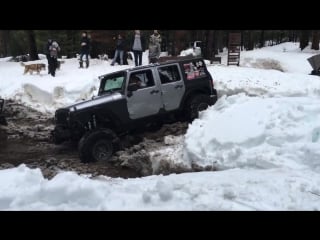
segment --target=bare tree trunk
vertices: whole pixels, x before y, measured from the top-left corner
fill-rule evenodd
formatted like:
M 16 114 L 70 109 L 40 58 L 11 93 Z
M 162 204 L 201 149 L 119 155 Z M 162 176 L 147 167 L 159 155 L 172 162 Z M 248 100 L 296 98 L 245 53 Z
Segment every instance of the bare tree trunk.
M 260 39 L 259 48 L 261 48 L 265 46 L 264 31 L 265 30 L 261 30 Z
M 223 52 L 223 31 L 221 30 L 216 30 L 217 40 L 217 44 L 216 42 L 218 52 Z
M 313 30 L 312 43 L 311 49 L 318 50 L 319 50 L 319 30 Z
M 251 31 L 250 29 L 248 32 L 248 42 L 247 46 L 248 46 L 247 50 L 253 50 L 254 48 L 253 33 L 252 29 Z
M 309 42 L 309 31 L 305 30 L 301 30 L 300 33 L 300 45 L 301 51 L 306 47 L 308 46 Z
M 0 31 L 0 54 L 4 55 L 2 56 L 4 57 L 9 56 L 11 54 L 10 51 L 10 30 L 4 30 Z
M 212 55 L 213 56 L 217 54 L 218 54 L 218 39 L 219 35 L 218 37 L 218 32 L 217 30 L 213 30 L 213 36 Z
M 211 59 L 213 54 L 213 42 L 214 32 L 213 30 L 209 30 L 208 33 L 207 41 L 207 45 L 205 54 L 205 58 L 207 59 Z
M 30 60 L 39 60 L 37 48 L 35 38 L 35 34 L 33 30 L 27 30 L 27 34 L 29 42 L 30 56 Z
M 244 35 L 245 31 L 243 30 L 241 30 L 241 51 L 245 50 L 244 49 Z

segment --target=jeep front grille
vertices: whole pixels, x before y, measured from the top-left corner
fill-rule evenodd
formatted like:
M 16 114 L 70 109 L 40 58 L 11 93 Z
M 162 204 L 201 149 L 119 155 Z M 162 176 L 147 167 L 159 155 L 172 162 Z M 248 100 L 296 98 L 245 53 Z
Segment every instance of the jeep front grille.
M 69 111 L 68 109 L 60 109 L 56 111 L 55 116 L 55 120 L 56 124 L 66 124 L 68 123 Z

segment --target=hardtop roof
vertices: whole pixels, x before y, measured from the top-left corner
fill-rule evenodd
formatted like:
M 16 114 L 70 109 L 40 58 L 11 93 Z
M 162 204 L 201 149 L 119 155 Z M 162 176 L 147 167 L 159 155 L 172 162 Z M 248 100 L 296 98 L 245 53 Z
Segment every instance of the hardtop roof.
M 147 69 L 147 68 L 160 66 L 173 63 L 178 63 L 193 60 L 203 60 L 203 58 L 202 57 L 182 56 L 184 57 L 178 56 L 180 57 L 173 57 L 171 60 L 170 58 L 161 62 L 157 63 L 154 63 L 146 65 L 135 67 L 133 67 L 117 71 L 106 74 L 99 76 L 99 78 L 103 78 L 105 76 L 112 74 L 116 74 L 122 72 L 129 72 L 139 70 Z

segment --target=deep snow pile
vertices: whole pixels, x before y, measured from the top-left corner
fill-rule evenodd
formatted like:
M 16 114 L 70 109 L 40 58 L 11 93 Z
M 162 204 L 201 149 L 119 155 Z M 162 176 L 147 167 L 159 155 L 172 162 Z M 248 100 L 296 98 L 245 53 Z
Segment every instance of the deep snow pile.
M 309 74 L 311 72 L 312 68 L 306 59 L 316 54 L 319 54 L 319 51 L 310 49 L 311 43 L 302 52 L 299 47 L 299 43 L 287 42 L 272 46 L 267 46 L 260 49 L 256 49 L 252 51 L 241 51 L 240 56 L 240 67 L 248 67 L 264 69 L 273 69 L 285 72 L 289 72 Z M 224 52 L 219 54 L 222 58 L 222 64 L 227 65 L 227 49 L 224 49 Z
M 248 97 L 243 94 L 239 94 L 228 98 L 223 97 L 212 108 L 201 115 L 200 119 L 196 119 L 187 131 L 185 142 L 185 160 L 202 165 L 213 165 L 218 169 L 237 168 L 246 168 L 265 169 L 281 167 L 286 167 L 298 169 L 310 168 L 310 170 L 320 173 L 320 138 L 320 113 L 319 98 L 305 97 L 286 97 L 272 98 Z
M 210 67 L 208 69 L 212 76 L 219 95 L 232 95 L 244 92 L 252 96 L 258 96 L 263 95 L 270 96 L 298 96 L 315 95 L 320 96 L 320 80 L 319 76 L 314 76 L 298 73 L 285 73 L 275 70 L 270 70 L 251 68 L 244 68 L 233 66 L 225 67 L 227 66 L 216 66 Z
M 23 75 L 24 67 L 18 62 L 0 62 L 0 96 L 4 98 L 8 98 L 22 102 L 40 111 L 52 114 L 57 108 L 77 102 L 85 99 L 89 99 L 94 95 L 96 95 L 99 87 L 100 81 L 98 77 L 104 74 L 122 69 L 133 67 L 133 65 L 114 66 L 110 66 L 111 60 L 105 61 L 94 59 L 90 59 L 90 67 L 87 69 L 78 69 L 79 64 L 77 59 L 64 59 L 65 63 L 61 64 L 61 70 L 57 70 L 56 77 L 53 77 L 46 72 L 48 71 L 41 71 L 39 75 L 36 73 Z M 43 63 L 47 64 L 47 60 L 43 59 L 37 61 L 27 62 L 24 64 Z M 146 58 L 145 53 L 143 58 Z
M 100 177 L 95 180 L 69 172 L 61 173 L 49 181 L 43 178 L 39 169 L 32 170 L 22 165 L 17 168 L 0 171 L 0 209 L 11 210 L 320 210 L 319 196 L 320 192 L 320 175 L 306 169 L 296 170 L 281 168 L 264 170 L 238 169 L 216 172 L 187 173 L 178 175 L 174 174 L 167 176 L 152 176 L 134 179 L 127 179 Z

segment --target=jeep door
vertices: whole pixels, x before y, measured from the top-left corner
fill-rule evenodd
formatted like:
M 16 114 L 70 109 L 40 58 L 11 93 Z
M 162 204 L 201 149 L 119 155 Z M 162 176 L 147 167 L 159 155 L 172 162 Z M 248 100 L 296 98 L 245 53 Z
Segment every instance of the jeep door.
M 178 64 L 171 64 L 169 65 L 161 66 L 157 67 L 157 73 L 161 83 L 162 96 L 162 100 L 166 111 L 176 110 L 179 107 L 183 97 L 185 91 L 185 87 L 180 69 Z
M 126 90 L 127 102 L 129 117 L 132 119 L 137 119 L 157 114 L 163 106 L 161 99 L 161 94 L 158 83 L 156 84 L 153 71 L 150 69 L 140 70 L 134 71 L 129 73 Z M 132 86 L 133 84 L 137 86 L 137 89 L 130 91 L 128 90 L 128 86 Z

